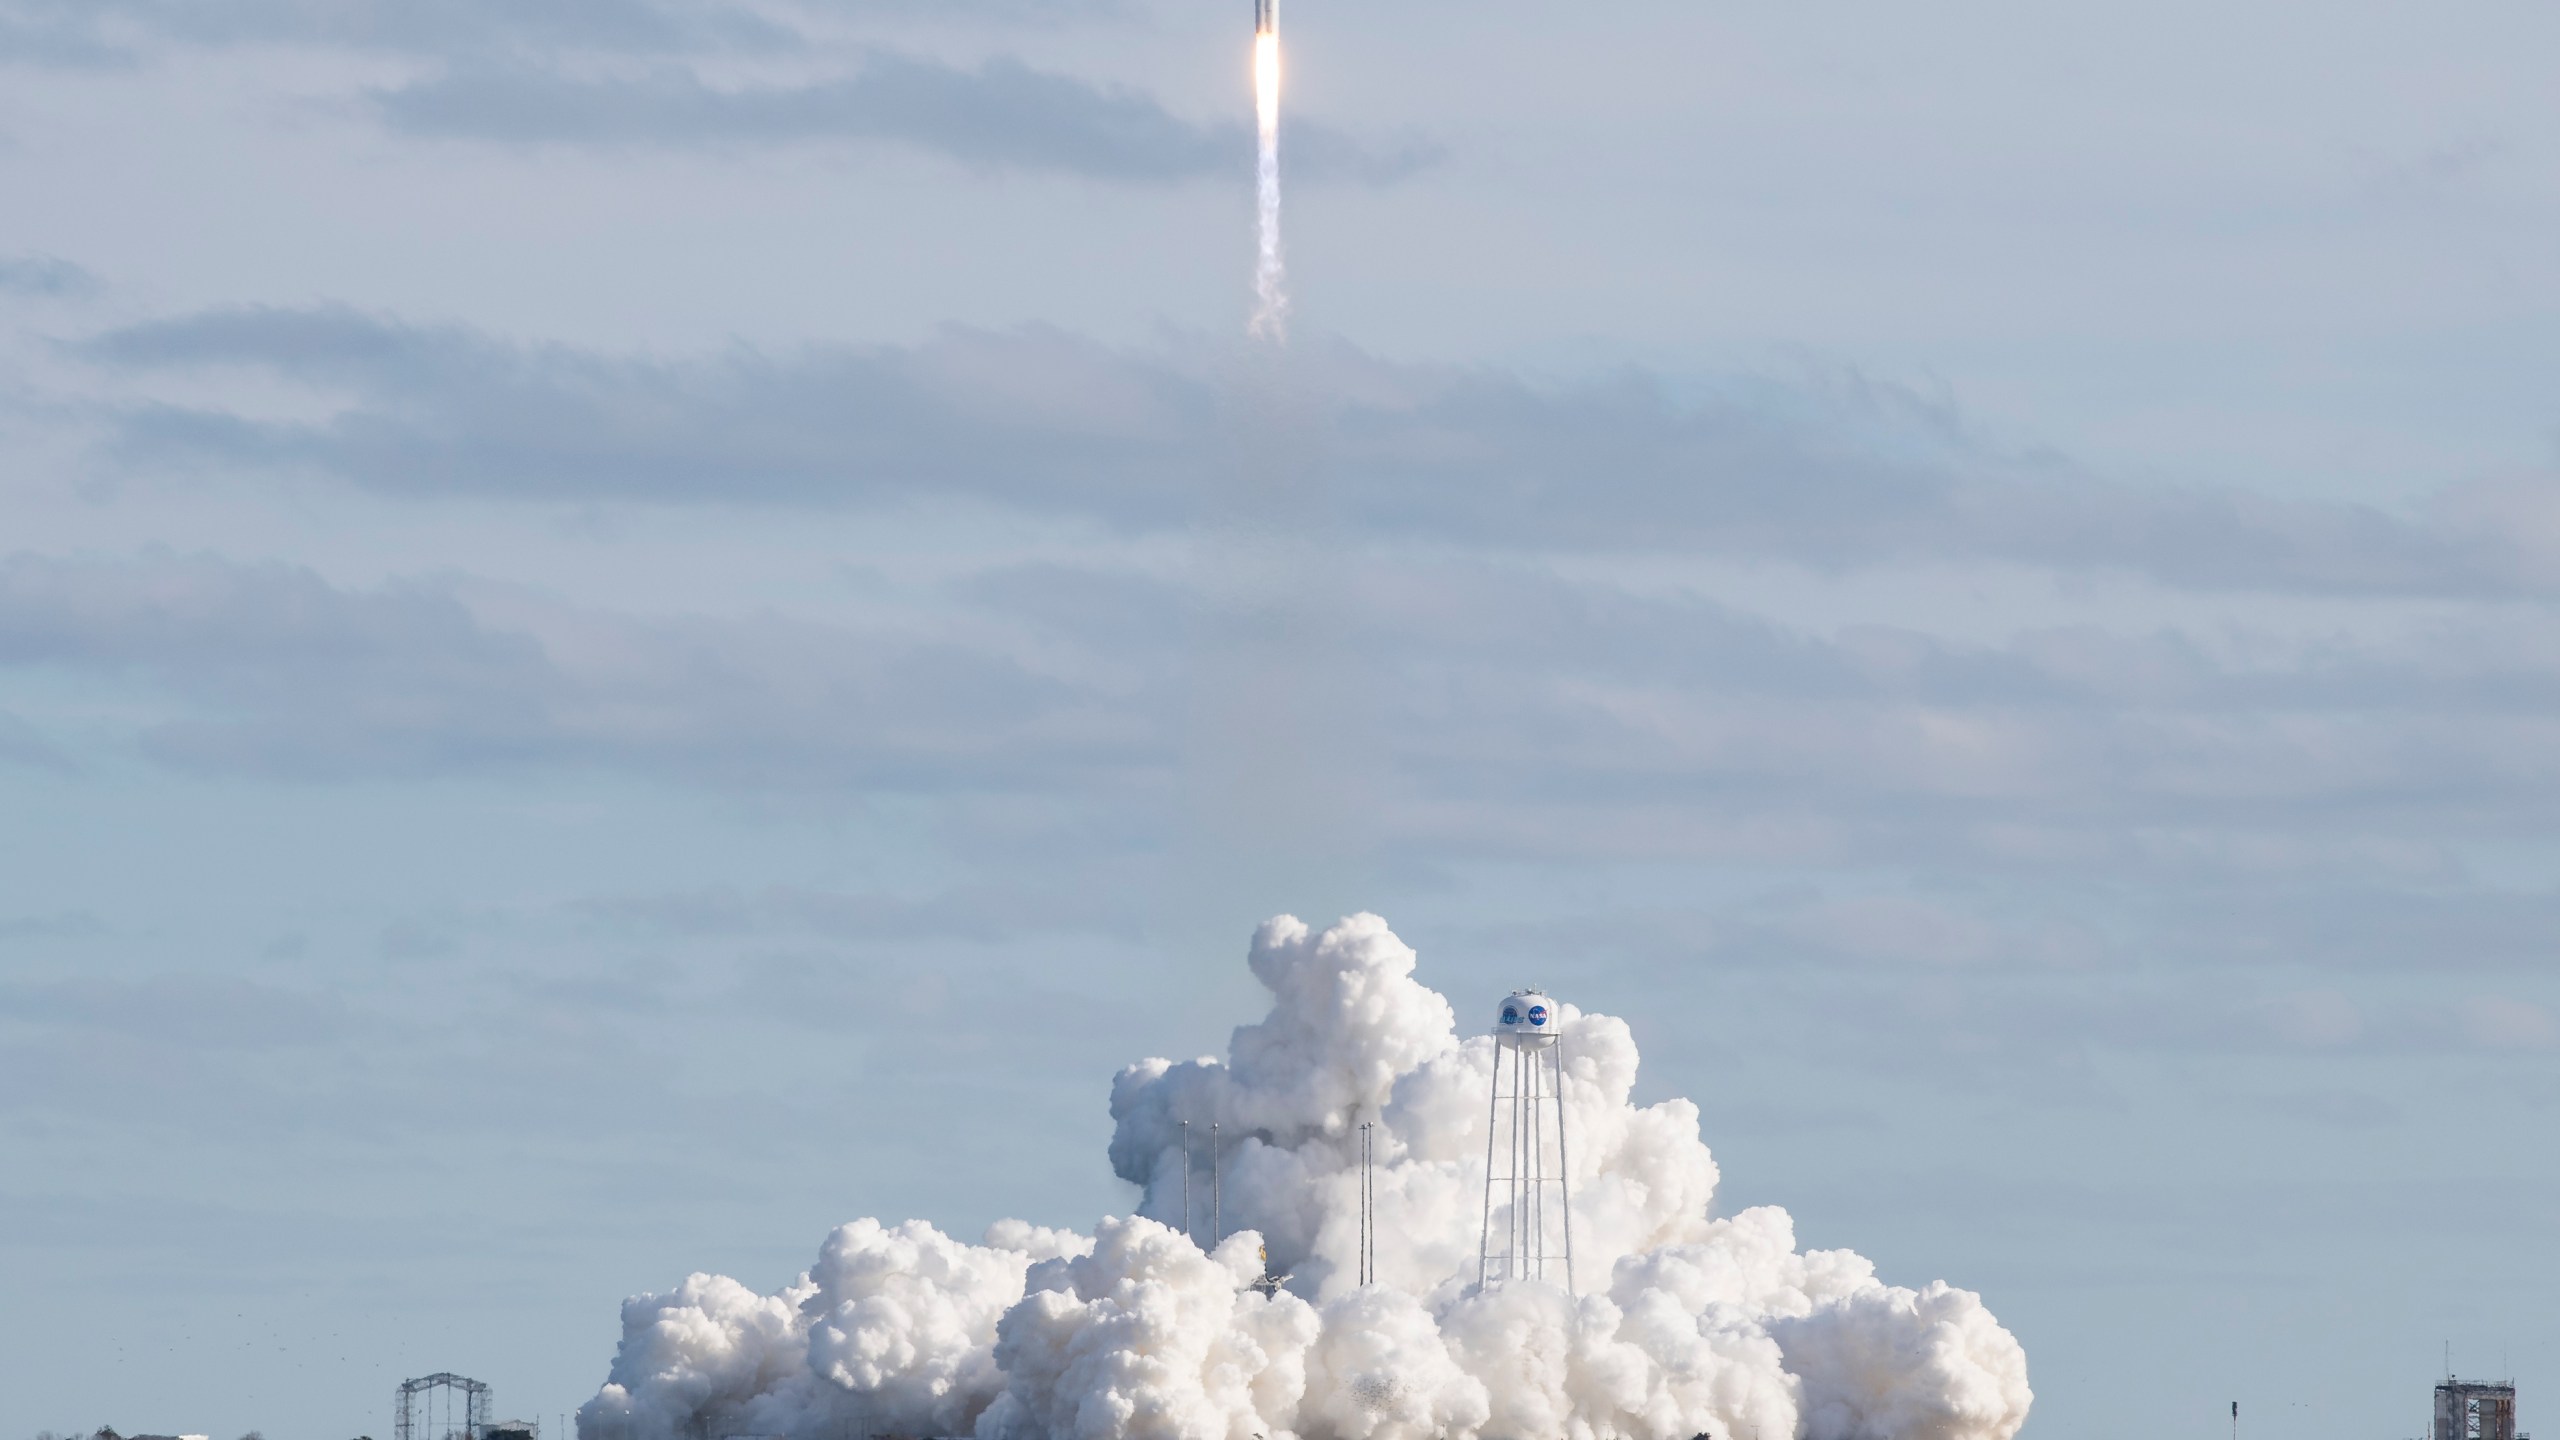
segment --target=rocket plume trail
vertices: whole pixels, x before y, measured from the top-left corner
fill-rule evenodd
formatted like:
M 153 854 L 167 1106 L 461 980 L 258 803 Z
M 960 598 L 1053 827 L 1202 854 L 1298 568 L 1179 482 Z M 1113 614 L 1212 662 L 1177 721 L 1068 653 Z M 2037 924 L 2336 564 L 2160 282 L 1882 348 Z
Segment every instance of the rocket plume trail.
M 1257 197 L 1258 201 L 1258 253 L 1256 271 L 1256 308 L 1250 327 L 1254 335 L 1275 341 L 1284 338 L 1286 301 L 1280 238 L 1280 198 L 1278 138 L 1281 75 L 1276 13 L 1278 0 L 1258 0 L 1254 60 L 1258 131 Z

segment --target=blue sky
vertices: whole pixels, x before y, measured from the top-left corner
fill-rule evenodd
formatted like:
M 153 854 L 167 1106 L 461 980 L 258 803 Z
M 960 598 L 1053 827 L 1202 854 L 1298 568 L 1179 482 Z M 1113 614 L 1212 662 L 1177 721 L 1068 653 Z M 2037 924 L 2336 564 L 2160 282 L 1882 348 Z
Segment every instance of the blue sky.
M 2260 1436 L 2414 1435 L 2440 1357 L 2553 1394 L 2560 809 L 2560 108 L 2548 80 L 2560 19 L 2539 6 L 1774 7 L 1291 2 L 1286 215 L 1295 329 L 1284 354 L 1248 346 L 1247 7 L 1116 0 L 811 3 L 0 0 L 0 1076 L 3 1422 L 336 1440 L 384 1432 L 394 1383 L 443 1368 L 493 1381 L 502 1411 L 566 1412 L 603 1378 L 622 1296 L 713 1268 L 771 1287 L 854 1215 L 1083 1225 L 1131 1202 L 1104 1162 L 1108 1076 L 1131 1058 L 1208 1053 L 1258 1008 L 1241 955 L 1261 917 L 1380 911 L 1460 1001 L 1530 981 L 1634 1023 L 1650 1094 L 1696 1097 L 1734 1205 L 1786 1204 L 1806 1240 L 1977 1289 L 2029 1351 L 2039 1436 L 2218 1435 L 2233 1397 Z

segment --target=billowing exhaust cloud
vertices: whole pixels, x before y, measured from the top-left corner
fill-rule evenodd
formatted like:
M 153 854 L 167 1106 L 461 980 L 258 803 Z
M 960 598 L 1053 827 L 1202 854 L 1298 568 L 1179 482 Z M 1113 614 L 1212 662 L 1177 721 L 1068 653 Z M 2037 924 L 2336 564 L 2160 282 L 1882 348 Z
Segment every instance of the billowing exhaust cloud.
M 1687 1100 L 1631 1104 L 1638 1056 L 1623 1020 L 1561 1008 L 1579 1294 L 1528 1281 L 1477 1287 L 1493 1042 L 1413 977 L 1416 956 L 1378 917 L 1358 914 L 1319 933 L 1287 916 L 1259 928 L 1250 963 L 1274 1001 L 1265 1019 L 1235 1031 L 1227 1058 L 1131 1065 L 1113 1083 L 1113 1167 L 1143 1191 L 1136 1215 L 1102 1219 L 1090 1237 L 1002 1221 L 974 1246 L 918 1222 L 855 1221 L 828 1237 L 812 1270 L 771 1295 L 710 1274 L 628 1301 L 610 1380 L 579 1414 L 581 1440 L 888 1433 L 1008 1440 L 1719 1440 L 2010 1440 L 2031 1404 L 2023 1351 L 1969 1290 L 1888 1286 L 1852 1251 L 1796 1251 L 1790 1218 L 1774 1206 L 1709 1218 L 1718 1173 Z M 1377 1281 L 1358 1284 L 1358 1127 L 1373 1123 Z M 1218 1125 L 1223 1242 L 1209 1234 L 1210 1123 Z

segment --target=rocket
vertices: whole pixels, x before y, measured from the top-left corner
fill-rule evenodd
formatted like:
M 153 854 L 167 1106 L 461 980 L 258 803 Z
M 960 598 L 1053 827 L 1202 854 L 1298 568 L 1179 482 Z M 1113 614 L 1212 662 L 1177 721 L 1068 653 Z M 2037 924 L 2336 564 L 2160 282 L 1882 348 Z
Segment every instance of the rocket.
M 1257 36 L 1276 35 L 1278 0 L 1255 0 L 1255 32 Z

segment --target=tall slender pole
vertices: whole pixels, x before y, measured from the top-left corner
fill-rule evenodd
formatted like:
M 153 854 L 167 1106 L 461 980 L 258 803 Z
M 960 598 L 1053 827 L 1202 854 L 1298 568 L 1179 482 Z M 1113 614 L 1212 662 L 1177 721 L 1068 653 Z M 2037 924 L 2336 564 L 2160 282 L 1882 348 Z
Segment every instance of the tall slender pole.
M 1560 1038 L 1554 1049 L 1555 1056 L 1559 1161 L 1560 1173 L 1559 1184 L 1564 1225 L 1564 1249 L 1568 1294 L 1575 1292 L 1570 1201 L 1571 1173 L 1566 1135 L 1564 1074 Z
M 1355 1260 L 1356 1283 L 1365 1287 L 1369 1279 L 1367 1268 L 1369 1213 L 1368 1204 L 1369 1126 L 1365 1122 L 1358 1126 L 1355 1175 L 1358 1218 L 1357 1249 Z
M 1539 1255 L 1539 1167 L 1539 1064 L 1524 1039 L 1521 1045 L 1521 1163 L 1521 1260 L 1509 1269 L 1513 1279 L 1536 1279 Z
M 1523 1039 L 1517 1061 L 1521 1083 L 1519 1093 L 1519 1148 L 1515 1168 L 1520 1172 L 1519 1205 L 1520 1260 L 1514 1265 L 1514 1279 L 1538 1279 L 1538 1233 L 1536 1227 L 1536 1201 L 1540 1172 L 1536 1139 L 1538 1066 L 1536 1056 Z
M 1490 1225 L 1494 1177 L 1492 1165 L 1499 1097 L 1502 1057 L 1502 1043 L 1498 1034 L 1495 1038 L 1488 1112 L 1484 1219 L 1480 1244 L 1479 1289 L 1487 1283 L 1490 1259 Z
M 1213 1121 L 1212 1126 L 1213 1231 L 1213 1248 L 1223 1241 L 1221 1172 L 1222 1158 L 1219 1139 L 1220 1125 Z
M 1526 1178 L 1523 1160 L 1526 1156 L 1525 1141 L 1528 1115 L 1523 1104 L 1527 1054 L 1525 1043 L 1514 1044 L 1513 1135 L 1512 1232 L 1514 1236 L 1512 1257 L 1505 1277 L 1509 1279 L 1522 1278 L 1526 1247 L 1522 1224 L 1526 1219 L 1526 1207 L 1523 1203 Z
M 1540 1052 L 1527 1066 L 1540 1073 L 1535 1085 L 1539 1087 L 1539 1120 L 1533 1140 L 1533 1149 L 1539 1157 L 1539 1197 L 1530 1209 L 1536 1209 L 1539 1226 L 1539 1284 L 1546 1284 L 1546 1184 L 1550 1183 L 1546 1170 L 1546 1056 Z
M 1363 1126 L 1363 1166 L 1362 1189 L 1364 1223 L 1363 1228 L 1363 1255 L 1364 1284 L 1375 1284 L 1378 1278 L 1375 1260 L 1375 1244 L 1377 1236 L 1377 1217 L 1374 1186 L 1375 1164 L 1375 1127 L 1374 1123 Z
M 1529 1070 L 1532 1099 L 1529 1118 L 1529 1152 L 1531 1159 L 1530 1223 L 1533 1228 L 1533 1277 L 1543 1284 L 1546 1264 L 1544 1212 L 1544 1194 L 1546 1183 L 1543 1139 L 1545 1090 L 1543 1053 L 1525 1056 Z

